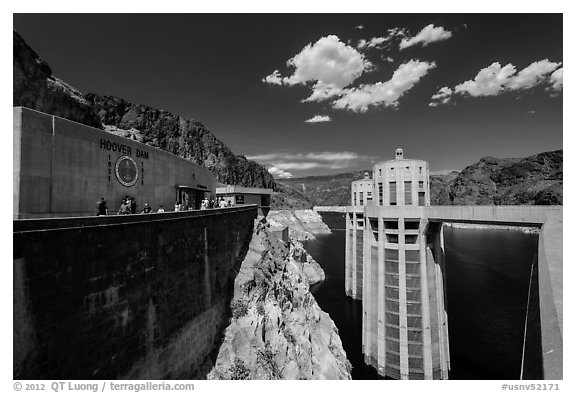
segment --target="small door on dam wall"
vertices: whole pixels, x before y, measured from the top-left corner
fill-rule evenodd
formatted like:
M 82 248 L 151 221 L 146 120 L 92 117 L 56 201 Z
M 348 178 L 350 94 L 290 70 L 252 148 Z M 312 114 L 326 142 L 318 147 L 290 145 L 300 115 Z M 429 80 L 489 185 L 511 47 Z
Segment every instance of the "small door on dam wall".
M 178 195 L 177 199 L 182 205 L 185 209 L 190 207 L 190 209 L 195 208 L 195 204 L 193 191 L 191 188 L 185 187 L 179 187 L 178 190 Z
M 201 203 L 205 196 L 205 191 L 193 189 L 188 187 L 178 187 L 178 192 L 177 199 L 183 206 L 187 206 L 189 209 L 193 209 L 197 210 L 201 208 Z

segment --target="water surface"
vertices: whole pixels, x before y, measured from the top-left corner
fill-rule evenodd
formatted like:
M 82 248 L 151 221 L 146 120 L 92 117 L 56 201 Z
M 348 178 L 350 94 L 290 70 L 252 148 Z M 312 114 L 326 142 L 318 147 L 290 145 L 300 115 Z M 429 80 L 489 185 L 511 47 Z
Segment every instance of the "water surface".
M 537 253 L 537 235 L 508 230 L 445 228 L 447 306 L 448 310 L 451 366 L 451 379 L 519 379 L 526 302 L 531 264 Z M 329 314 L 338 328 L 344 349 L 353 366 L 352 379 L 381 379 L 374 368 L 365 365 L 361 351 L 362 323 L 362 303 L 345 296 L 344 268 L 345 260 L 345 214 L 330 212 L 322 214 L 323 220 L 332 230 L 333 234 L 317 236 L 317 240 L 305 242 L 304 246 L 325 271 L 327 279 L 311 289 L 321 308 Z

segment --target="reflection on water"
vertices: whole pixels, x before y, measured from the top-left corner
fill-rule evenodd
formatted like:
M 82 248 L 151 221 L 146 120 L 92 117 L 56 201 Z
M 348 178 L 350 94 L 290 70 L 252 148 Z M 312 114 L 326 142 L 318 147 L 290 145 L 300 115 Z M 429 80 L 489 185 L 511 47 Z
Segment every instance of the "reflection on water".
M 503 230 L 445 228 L 445 238 L 447 281 L 447 299 L 452 379 L 519 379 L 525 311 L 531 262 L 537 253 L 537 235 Z M 344 348 L 353 367 L 352 379 L 380 379 L 375 369 L 364 364 L 361 349 L 362 327 L 362 304 L 345 296 L 344 282 L 345 242 L 345 222 L 343 213 L 322 213 L 323 220 L 333 230 L 333 234 L 318 236 L 317 240 L 305 242 L 305 247 L 326 272 L 326 280 L 311 289 L 321 308 L 329 314 L 338 328 Z

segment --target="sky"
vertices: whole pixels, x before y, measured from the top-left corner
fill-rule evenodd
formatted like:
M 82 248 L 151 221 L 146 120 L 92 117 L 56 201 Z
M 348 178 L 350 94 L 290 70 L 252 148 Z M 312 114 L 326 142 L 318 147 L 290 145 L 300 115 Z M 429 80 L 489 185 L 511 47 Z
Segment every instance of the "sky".
M 262 163 L 278 178 L 340 173 L 370 168 L 375 162 L 392 159 L 396 148 L 403 147 L 405 157 L 428 160 L 431 171 L 460 170 L 484 157 L 523 157 L 563 147 L 563 14 L 369 14 L 13 14 L 13 27 L 50 65 L 55 75 L 81 91 L 115 96 L 199 120 L 235 152 Z

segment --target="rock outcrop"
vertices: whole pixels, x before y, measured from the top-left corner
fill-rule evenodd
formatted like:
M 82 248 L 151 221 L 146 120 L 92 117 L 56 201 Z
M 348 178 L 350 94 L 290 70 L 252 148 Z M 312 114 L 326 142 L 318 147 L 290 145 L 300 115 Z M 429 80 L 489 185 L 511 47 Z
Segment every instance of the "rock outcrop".
M 13 31 L 13 106 L 21 106 L 47 113 L 98 128 L 102 128 L 101 122 L 92 110 L 90 105 L 80 92 L 53 75 L 50 67 L 22 38 L 18 33 Z
M 231 305 L 232 317 L 230 326 L 226 329 L 224 341 L 219 351 L 215 365 L 207 379 L 351 379 L 351 366 L 342 347 L 337 328 L 327 313 L 322 311 L 309 291 L 310 282 L 301 262 L 303 258 L 310 258 L 302 247 L 290 242 L 286 243 L 271 234 L 270 224 L 263 220 L 256 222 L 253 237 L 247 254 L 235 281 L 234 297 Z
M 267 214 L 267 219 L 273 229 L 276 229 L 288 226 L 290 237 L 293 240 L 302 241 L 315 239 L 315 235 L 320 234 L 329 234 L 331 231 L 328 226 L 324 223 L 321 216 L 316 211 L 309 209 L 302 210 L 272 210 Z
M 563 150 L 558 150 L 538 154 L 531 157 L 502 159 L 490 157 L 484 157 L 479 162 L 467 167 L 450 182 L 449 200 L 452 205 L 511 205 L 534 204 L 562 204 L 563 162 Z
M 18 33 L 13 32 L 13 106 L 22 106 L 88 125 L 162 149 L 206 167 L 213 172 L 221 183 L 254 187 L 274 188 L 276 185 L 273 177 L 263 166 L 240 155 L 236 155 L 209 130 L 201 122 L 148 106 L 131 103 L 121 98 L 94 94 L 83 94 L 61 80 L 53 76 L 51 68 L 22 38 Z

